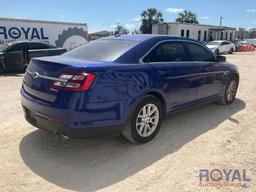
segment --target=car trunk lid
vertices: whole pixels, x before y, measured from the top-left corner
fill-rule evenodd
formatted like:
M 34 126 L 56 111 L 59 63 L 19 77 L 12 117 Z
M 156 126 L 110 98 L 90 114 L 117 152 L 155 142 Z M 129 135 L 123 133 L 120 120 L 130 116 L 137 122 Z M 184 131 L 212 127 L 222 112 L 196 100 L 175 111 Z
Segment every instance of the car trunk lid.
M 23 86 L 26 92 L 33 96 L 46 101 L 51 102 L 55 102 L 57 95 L 63 90 L 55 90 L 51 88 L 51 87 L 56 80 L 64 80 L 58 77 L 64 72 L 69 72 L 73 73 L 78 72 L 87 72 L 91 68 L 88 66 L 92 66 L 96 64 L 100 64 L 100 62 L 94 61 L 79 60 L 79 59 L 61 57 L 57 56 L 55 57 L 46 57 L 42 58 L 32 59 L 27 69 L 24 77 Z

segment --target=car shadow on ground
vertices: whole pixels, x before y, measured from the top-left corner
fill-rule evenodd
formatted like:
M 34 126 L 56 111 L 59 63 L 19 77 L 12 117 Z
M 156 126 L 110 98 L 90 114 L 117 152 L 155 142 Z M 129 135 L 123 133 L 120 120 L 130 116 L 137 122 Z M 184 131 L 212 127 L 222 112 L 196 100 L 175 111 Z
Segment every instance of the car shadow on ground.
M 94 191 L 111 185 L 121 181 L 126 178 L 140 171 L 158 161 L 166 156 L 178 150 L 184 145 L 206 132 L 217 127 L 221 123 L 226 120 L 229 120 L 236 123 L 240 123 L 239 119 L 235 119 L 231 116 L 246 107 L 245 103 L 237 98 L 232 105 L 226 106 L 210 104 L 180 113 L 177 113 L 167 118 L 163 123 L 160 131 L 154 140 L 144 145 L 135 145 L 120 139 L 112 138 L 100 138 L 77 140 L 63 141 L 60 137 L 49 134 L 43 131 L 34 131 L 23 138 L 20 144 L 20 153 L 23 160 L 28 167 L 36 174 L 48 181 L 58 186 L 68 189 L 79 191 Z
M 18 72 L 17 73 L 13 72 L 7 72 L 5 73 L 0 73 L 0 78 L 1 76 L 4 77 L 21 77 L 25 74 L 24 73 Z

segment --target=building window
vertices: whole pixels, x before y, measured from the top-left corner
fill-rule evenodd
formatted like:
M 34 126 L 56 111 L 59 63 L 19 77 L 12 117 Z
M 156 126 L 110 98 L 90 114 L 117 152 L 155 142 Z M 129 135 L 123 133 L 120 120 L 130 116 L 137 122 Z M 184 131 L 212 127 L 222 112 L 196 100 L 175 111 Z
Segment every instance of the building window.
M 211 30 L 209 34 L 209 39 L 207 40 L 212 41 L 213 41 L 213 32 Z
M 198 41 L 201 41 L 201 31 L 199 29 L 198 34 Z
M 190 36 L 190 31 L 188 29 L 186 32 L 186 38 L 189 38 Z
M 233 39 L 233 35 L 234 34 L 230 33 L 230 41 L 234 40 Z
M 206 43 L 207 39 L 207 31 L 204 31 L 204 40 Z
M 223 40 L 223 35 L 224 35 L 222 31 L 221 34 L 221 38 L 219 39 Z
M 181 37 L 184 37 L 184 29 L 182 29 L 181 32 Z

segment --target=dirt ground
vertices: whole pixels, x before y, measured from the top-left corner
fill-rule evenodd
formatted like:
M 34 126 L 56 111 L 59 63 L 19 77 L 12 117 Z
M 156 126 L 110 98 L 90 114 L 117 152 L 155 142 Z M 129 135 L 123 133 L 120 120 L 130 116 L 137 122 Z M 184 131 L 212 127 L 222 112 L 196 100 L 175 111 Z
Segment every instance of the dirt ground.
M 0 119 L 0 191 L 27 191 L 97 191 L 167 191 L 176 192 L 213 191 L 256 191 L 256 53 L 243 53 L 226 56 L 229 62 L 237 64 L 240 71 L 240 85 L 236 101 L 229 106 L 210 104 L 171 116 L 165 120 L 158 135 L 152 142 L 142 145 L 136 145 L 126 142 L 120 138 L 100 138 L 81 140 L 64 141 L 57 137 L 36 129 L 30 125 L 24 120 L 20 102 L 19 90 L 22 82 L 22 75 L 8 75 L 0 77 L 0 93 L 1 99 L 0 108 L 1 112 Z M 228 170 L 232 169 L 230 176 L 230 181 L 235 170 L 237 170 L 234 182 L 227 182 L 229 185 L 239 183 L 239 172 L 242 180 L 244 170 L 251 181 L 242 182 L 243 186 L 235 185 L 227 187 L 221 186 L 199 186 L 199 171 L 202 169 L 214 170 L 212 169 Z

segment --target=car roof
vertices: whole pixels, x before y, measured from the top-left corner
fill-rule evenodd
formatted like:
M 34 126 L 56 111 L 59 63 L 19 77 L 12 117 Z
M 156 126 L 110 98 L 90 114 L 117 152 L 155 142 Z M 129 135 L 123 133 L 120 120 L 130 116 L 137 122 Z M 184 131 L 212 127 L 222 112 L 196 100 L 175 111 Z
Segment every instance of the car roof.
M 145 41 L 151 39 L 159 38 L 164 39 L 181 39 L 185 40 L 185 39 L 189 40 L 187 39 L 194 41 L 193 39 L 186 38 L 177 36 L 165 35 L 149 34 L 137 34 L 133 35 L 123 35 L 113 36 L 109 36 L 101 39 L 107 39 L 124 40 L 136 41 L 140 42 Z
M 38 43 L 47 45 L 51 45 L 49 44 L 44 42 L 36 41 L 27 41 L 23 40 L 25 41 L 13 41 L 7 44 L 7 45 L 11 45 L 21 43 Z
M 229 42 L 231 41 L 223 40 L 215 40 L 210 42 L 219 42 L 217 43 L 225 42 Z
M 44 42 L 36 41 L 27 41 L 23 40 L 25 41 L 15 41 L 5 44 L 8 46 L 17 45 L 15 44 L 24 43 L 38 43 L 52 47 L 56 47 L 52 45 Z

